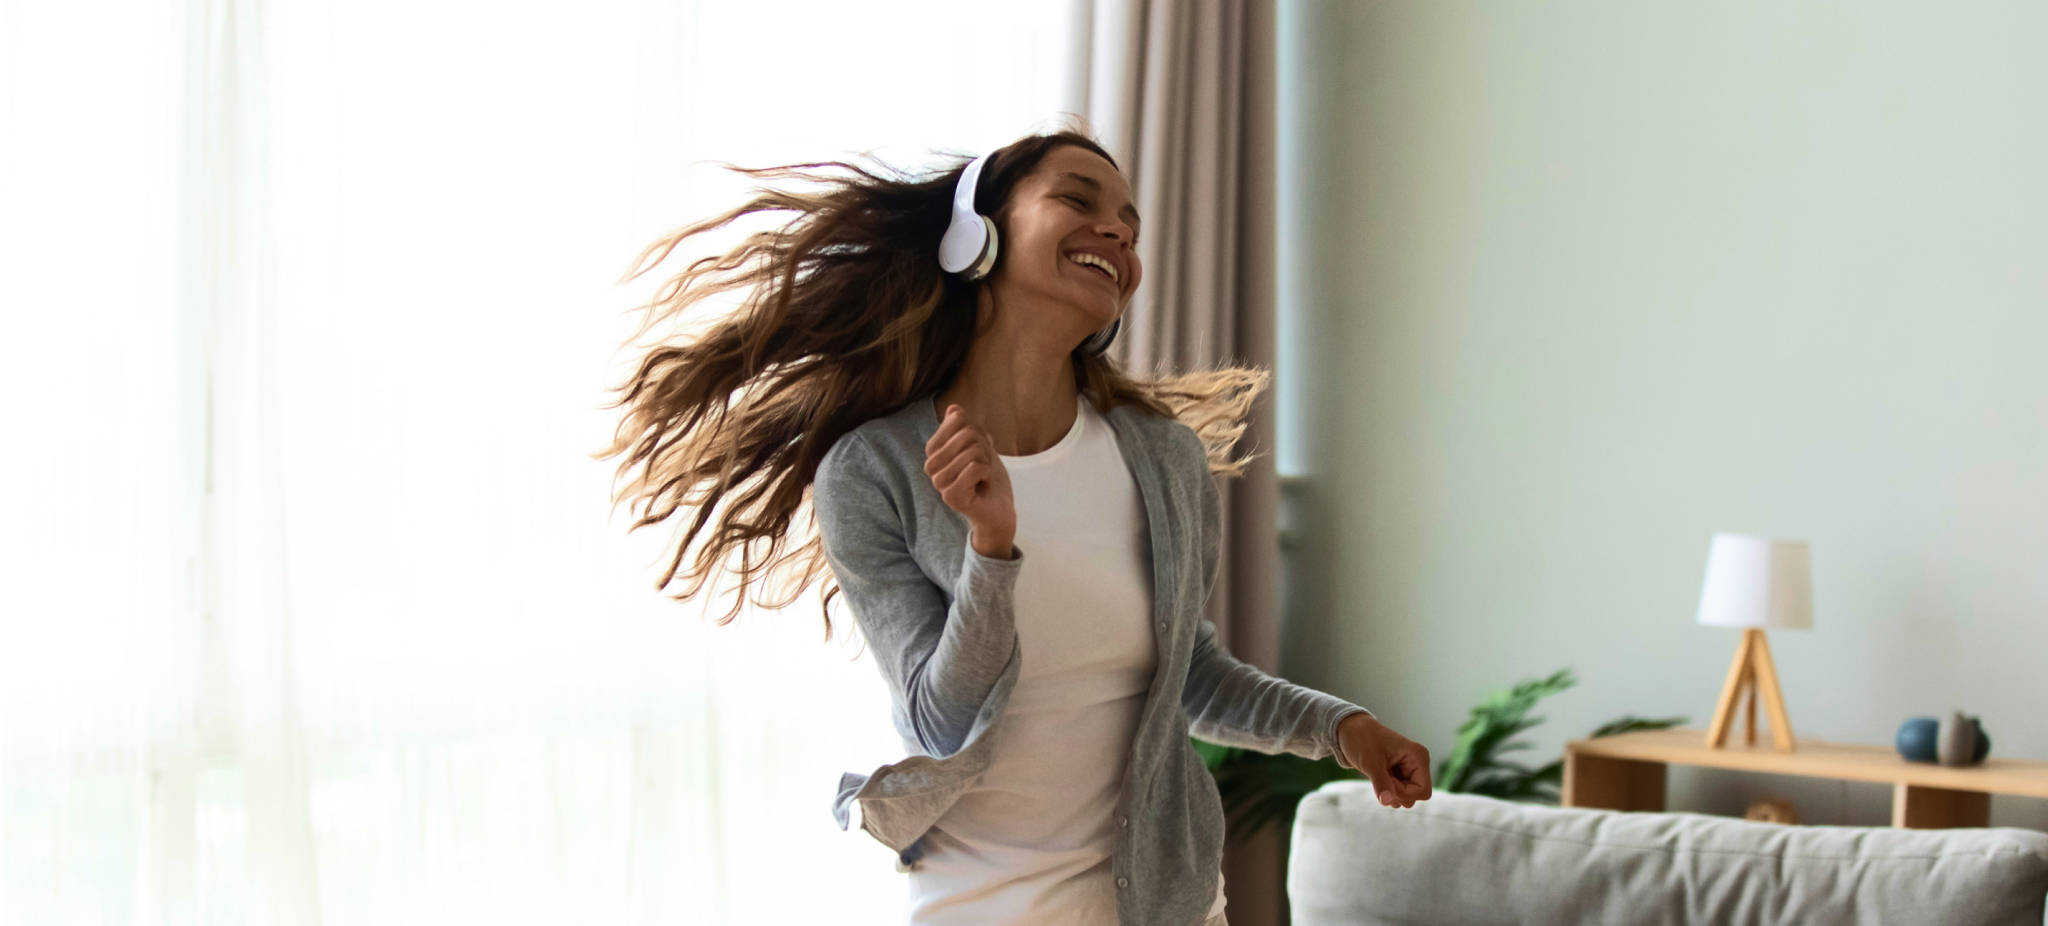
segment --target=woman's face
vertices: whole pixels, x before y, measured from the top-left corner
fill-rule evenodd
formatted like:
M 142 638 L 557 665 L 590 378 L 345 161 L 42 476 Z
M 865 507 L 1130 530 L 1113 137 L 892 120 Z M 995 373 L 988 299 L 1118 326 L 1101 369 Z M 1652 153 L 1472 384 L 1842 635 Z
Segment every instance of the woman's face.
M 1142 268 L 1135 247 L 1140 222 L 1128 185 L 1121 173 L 1104 158 L 1083 148 L 1066 145 L 1050 150 L 1012 192 L 1001 225 L 1003 235 L 998 268 L 989 278 L 1000 306 L 1006 304 L 1070 307 L 1071 312 L 1034 312 L 1027 324 L 1056 326 L 1049 332 L 1076 346 L 1087 336 L 1108 326 L 1123 311 L 1142 276 Z

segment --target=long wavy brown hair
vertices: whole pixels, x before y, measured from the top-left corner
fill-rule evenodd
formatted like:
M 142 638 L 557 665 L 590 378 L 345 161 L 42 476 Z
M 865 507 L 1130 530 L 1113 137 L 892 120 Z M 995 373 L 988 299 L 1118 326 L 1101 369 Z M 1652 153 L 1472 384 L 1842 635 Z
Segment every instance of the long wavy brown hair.
M 612 442 L 596 459 L 619 457 L 614 502 L 631 504 L 634 531 L 681 515 L 669 562 L 655 587 L 687 601 L 721 573 L 735 579 L 740 593 L 719 623 L 736 618 L 746 597 L 771 608 L 785 606 L 822 578 L 826 639 L 833 633 L 829 602 L 836 591 L 808 505 L 816 469 L 827 450 L 852 428 L 943 390 L 956 376 L 979 329 L 977 287 L 941 270 L 935 255 L 951 217 L 951 196 L 968 159 L 941 171 L 909 174 L 869 157 L 870 164 L 831 161 L 758 168 L 724 167 L 756 179 L 793 182 L 780 187 L 756 187 L 738 207 L 667 234 L 645 248 L 620 279 L 623 284 L 652 270 L 687 240 L 757 213 L 786 220 L 748 235 L 723 255 L 697 258 L 658 287 L 627 347 L 646 351 L 607 407 L 624 409 Z M 1213 472 L 1236 475 L 1246 460 L 1232 456 L 1248 407 L 1268 374 L 1240 367 L 1153 378 L 1130 377 L 1111 359 L 1076 348 L 1072 359 L 1077 385 L 1100 412 L 1125 403 L 1188 423 L 1204 439 Z M 1049 152 L 1064 144 L 1083 148 L 1116 163 L 1100 144 L 1078 131 L 1066 130 L 1028 135 L 992 154 L 977 185 L 975 208 L 1004 227 L 1010 193 Z M 736 309 L 710 300 L 727 292 L 744 296 Z

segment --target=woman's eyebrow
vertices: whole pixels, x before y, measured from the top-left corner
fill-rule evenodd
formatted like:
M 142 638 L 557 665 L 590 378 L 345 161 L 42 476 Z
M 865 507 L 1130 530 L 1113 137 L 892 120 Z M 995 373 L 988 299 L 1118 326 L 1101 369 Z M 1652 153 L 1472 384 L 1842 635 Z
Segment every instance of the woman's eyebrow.
M 1099 194 L 1102 189 L 1102 185 L 1097 179 L 1073 172 L 1060 172 L 1055 179 L 1076 181 Z M 1134 228 L 1143 223 L 1139 214 L 1133 205 L 1126 204 L 1118 213 L 1129 219 Z

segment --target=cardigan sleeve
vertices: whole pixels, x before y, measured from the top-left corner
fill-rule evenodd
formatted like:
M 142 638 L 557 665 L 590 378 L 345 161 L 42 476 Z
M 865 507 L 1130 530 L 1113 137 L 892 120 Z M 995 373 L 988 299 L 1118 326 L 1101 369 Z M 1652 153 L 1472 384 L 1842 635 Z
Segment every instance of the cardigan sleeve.
M 857 431 L 841 438 L 822 460 L 813 485 L 813 506 L 825 556 L 896 705 L 926 755 L 944 759 L 964 747 L 975 720 L 1017 647 L 1013 610 L 1013 587 L 1024 560 L 1021 548 L 1007 561 L 983 556 L 967 544 L 959 577 L 949 594 L 933 582 L 912 556 L 905 528 L 910 503 L 903 473 L 893 473 Z
M 1239 660 L 1217 642 L 1214 623 L 1204 620 L 1198 633 L 1182 698 L 1193 735 L 1206 741 L 1271 753 L 1289 752 L 1313 759 L 1336 755 L 1340 764 L 1349 767 L 1337 748 L 1336 727 L 1349 714 L 1369 712 L 1342 699 L 1277 678 Z
M 1197 633 L 1181 700 L 1193 735 L 1206 741 L 1271 753 L 1287 752 L 1313 759 L 1336 755 L 1340 765 L 1348 766 L 1337 746 L 1336 728 L 1341 720 L 1354 713 L 1370 712 L 1339 698 L 1277 678 L 1236 658 L 1218 640 L 1214 623 L 1204 618 Z M 1205 601 L 1213 591 L 1220 561 L 1221 496 L 1214 477 L 1208 474 L 1204 463 L 1198 493 L 1198 536 Z M 1204 454 L 1199 440 L 1189 431 L 1195 455 Z

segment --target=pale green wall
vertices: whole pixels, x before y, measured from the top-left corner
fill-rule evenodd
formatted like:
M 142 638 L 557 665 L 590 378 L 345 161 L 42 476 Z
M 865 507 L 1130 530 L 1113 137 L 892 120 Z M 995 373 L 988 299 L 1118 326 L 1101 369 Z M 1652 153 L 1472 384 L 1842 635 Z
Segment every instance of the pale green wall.
M 2048 759 L 2048 8 L 2039 2 L 1883 4 L 1290 0 L 1283 8 L 1285 223 L 1284 466 L 1301 473 L 1290 562 L 1286 672 L 1364 703 L 1441 754 L 1469 705 L 1505 683 L 1571 665 L 1583 684 L 1551 702 L 1538 741 L 1546 751 L 1620 713 L 1709 715 L 1738 634 L 1692 623 L 1709 535 L 1721 528 L 1811 541 L 1817 628 L 1771 637 L 1797 732 L 1818 738 L 1887 743 L 1901 719 L 1957 707 L 1981 713 L 2001 755 Z M 1690 774 L 1673 783 L 1679 809 L 1738 810 L 1756 794 L 1792 795 L 1811 821 L 1884 822 L 1887 791 Z M 1996 820 L 2048 829 L 2048 801 L 1999 800 Z

